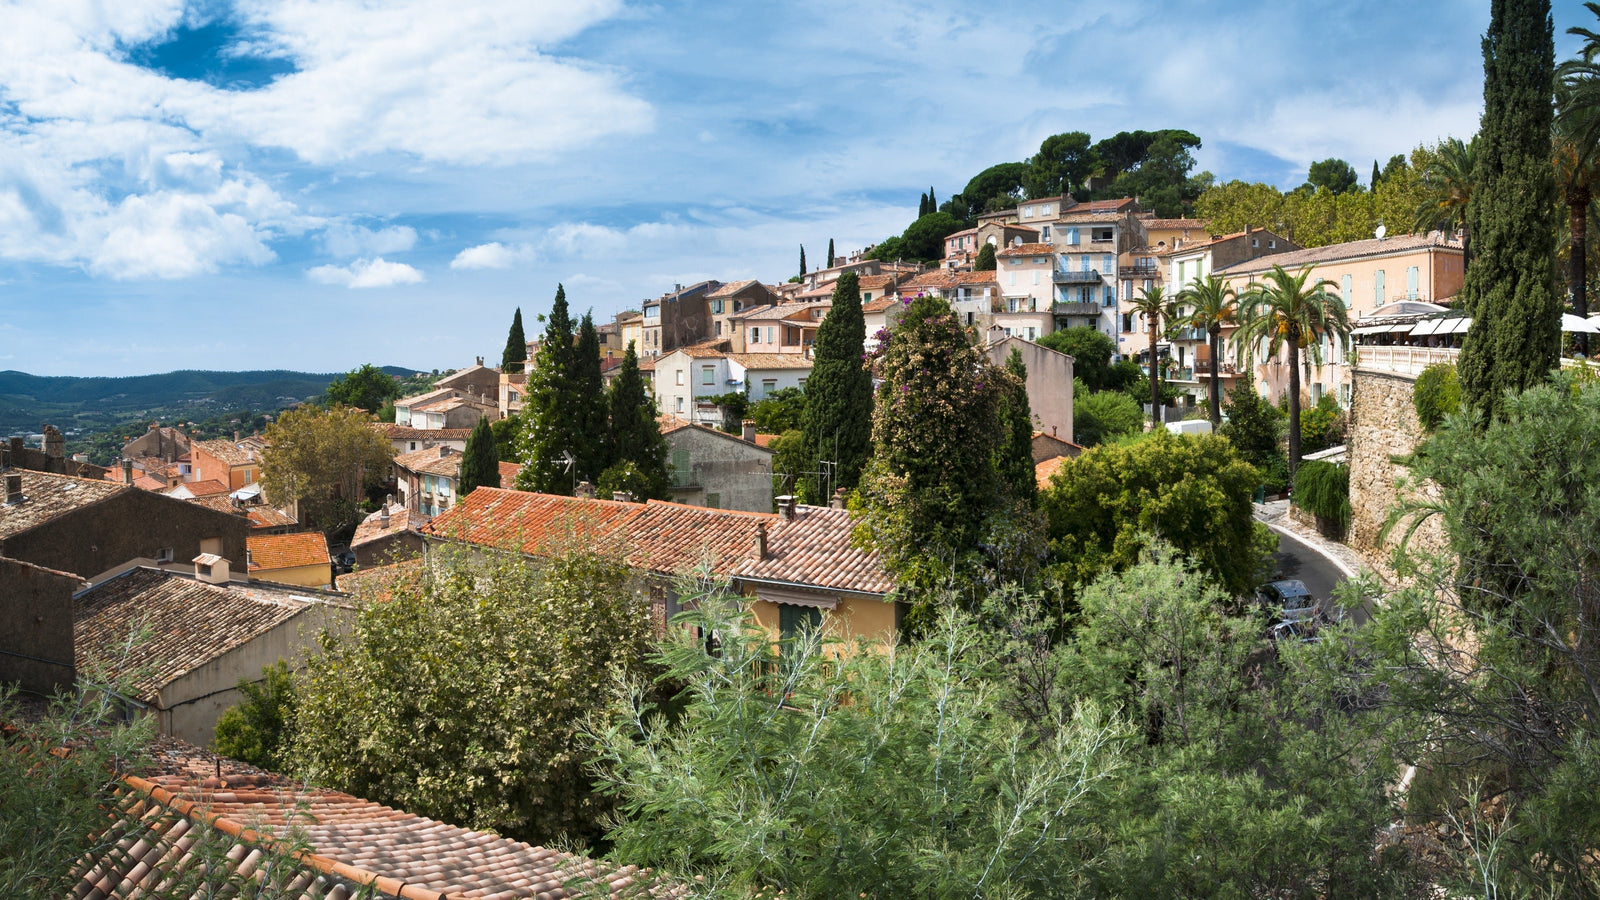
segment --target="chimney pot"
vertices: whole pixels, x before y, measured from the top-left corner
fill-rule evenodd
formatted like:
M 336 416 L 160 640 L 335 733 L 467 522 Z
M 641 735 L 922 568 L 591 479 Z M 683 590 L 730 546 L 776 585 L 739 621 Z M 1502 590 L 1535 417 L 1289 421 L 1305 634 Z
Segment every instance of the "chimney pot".
M 582 480 L 576 484 L 574 493 L 576 497 L 583 499 L 594 499 L 596 495 L 595 487 L 588 480 Z
M 614 501 L 621 502 L 632 502 L 633 498 L 630 492 L 626 491 L 614 491 L 612 496 Z
M 792 495 L 782 495 L 776 498 L 778 511 L 780 518 L 784 520 L 793 520 L 795 513 L 795 497 Z
M 390 525 L 390 511 L 389 504 L 386 502 L 380 512 L 379 523 L 381 527 L 386 528 Z
M 121 463 L 123 475 L 123 483 L 130 486 L 133 482 L 133 460 L 124 458 Z
M 768 544 L 768 537 L 767 526 L 765 522 L 758 522 L 755 538 L 755 545 L 754 549 L 757 559 L 765 559 L 767 556 Z
M 439 458 L 444 458 L 451 455 L 451 447 L 447 444 L 441 444 L 439 447 Z
M 842 510 L 846 508 L 846 500 L 847 492 L 845 488 L 840 487 L 836 489 L 830 501 L 830 508 L 838 510 Z
M 5 477 L 6 505 L 16 505 L 24 500 L 22 489 L 22 479 L 20 474 L 7 474 Z
M 756 425 L 754 420 L 746 419 L 741 422 L 743 440 L 750 443 L 756 443 Z

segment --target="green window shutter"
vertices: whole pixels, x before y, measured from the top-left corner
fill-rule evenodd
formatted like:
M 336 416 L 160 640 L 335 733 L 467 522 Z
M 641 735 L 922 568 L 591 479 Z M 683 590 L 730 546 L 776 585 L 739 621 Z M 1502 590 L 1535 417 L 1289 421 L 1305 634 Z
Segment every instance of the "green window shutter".
M 705 505 L 709 508 L 721 509 L 721 502 L 720 493 L 706 493 Z
M 673 469 L 672 477 L 675 486 L 686 486 L 693 483 L 693 472 L 690 460 L 690 453 L 686 450 L 673 450 L 671 456 L 671 462 Z
M 821 625 L 821 611 L 814 607 L 799 606 L 788 604 L 777 604 L 779 609 L 779 622 L 780 638 L 787 642 L 798 636 L 802 629 L 816 630 Z

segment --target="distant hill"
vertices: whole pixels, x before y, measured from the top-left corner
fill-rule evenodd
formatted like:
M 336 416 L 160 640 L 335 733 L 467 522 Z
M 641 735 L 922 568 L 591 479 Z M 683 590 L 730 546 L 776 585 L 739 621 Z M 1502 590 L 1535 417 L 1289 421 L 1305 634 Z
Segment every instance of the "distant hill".
M 66 429 L 95 429 L 132 416 L 191 417 L 203 418 L 206 413 L 233 408 L 274 409 L 320 395 L 339 373 L 310 373 L 282 370 L 232 372 L 187 370 L 162 374 L 120 377 L 44 377 L 11 370 L 0 372 L 0 435 L 37 431 L 45 421 Z M 386 365 L 383 372 L 402 377 L 414 374 L 414 370 Z

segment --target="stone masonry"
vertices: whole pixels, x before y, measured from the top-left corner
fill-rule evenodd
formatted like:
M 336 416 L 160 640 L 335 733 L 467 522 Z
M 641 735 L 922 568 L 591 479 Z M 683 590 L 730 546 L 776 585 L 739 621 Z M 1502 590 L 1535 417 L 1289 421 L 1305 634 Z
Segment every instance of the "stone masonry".
M 1401 484 L 1408 475 L 1406 467 L 1395 461 L 1413 452 L 1423 435 L 1412 400 L 1414 379 L 1404 376 L 1361 371 L 1355 374 L 1347 440 L 1352 514 L 1347 541 L 1371 566 L 1387 575 L 1389 558 L 1404 529 L 1399 525 L 1382 545 L 1378 539 L 1391 509 L 1405 497 L 1416 497 Z M 1435 517 L 1426 521 L 1411 538 L 1411 547 L 1418 550 L 1443 551 L 1447 545 L 1441 522 Z

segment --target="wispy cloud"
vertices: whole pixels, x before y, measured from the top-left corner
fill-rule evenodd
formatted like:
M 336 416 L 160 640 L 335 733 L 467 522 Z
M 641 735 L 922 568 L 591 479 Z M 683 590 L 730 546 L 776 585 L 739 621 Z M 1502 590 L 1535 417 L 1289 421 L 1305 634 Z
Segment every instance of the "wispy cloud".
M 369 259 L 359 259 L 346 266 L 322 265 L 307 270 L 307 276 L 318 283 L 344 286 L 352 289 L 361 288 L 378 288 L 422 283 L 425 279 L 421 271 L 408 264 L 388 261 L 380 257 Z

